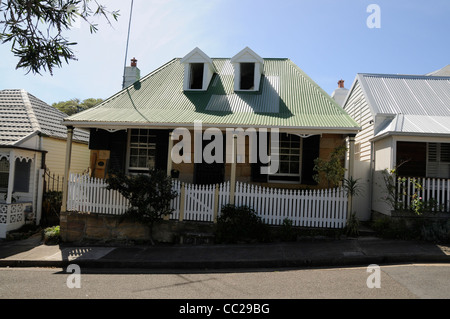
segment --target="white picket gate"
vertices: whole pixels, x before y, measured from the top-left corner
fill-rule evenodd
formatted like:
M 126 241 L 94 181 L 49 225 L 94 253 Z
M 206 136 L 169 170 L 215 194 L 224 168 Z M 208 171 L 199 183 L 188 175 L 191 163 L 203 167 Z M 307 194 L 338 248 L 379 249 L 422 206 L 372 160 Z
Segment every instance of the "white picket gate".
M 271 225 L 281 225 L 286 218 L 292 221 L 294 226 L 333 228 L 343 228 L 346 222 L 347 212 L 347 197 L 343 189 L 313 190 L 281 189 L 264 187 L 237 182 L 234 197 L 236 206 L 247 206 L 254 209 L 265 223 Z M 179 195 L 171 201 L 172 214 L 169 219 L 208 222 L 214 222 L 221 212 L 223 206 L 230 203 L 231 193 L 230 182 L 214 185 L 198 185 L 183 183 L 174 180 L 173 188 Z M 129 207 L 128 201 L 116 191 L 106 189 L 107 185 L 104 180 L 73 174 L 69 178 L 69 186 L 67 206 L 68 211 L 72 211 L 119 215 L 124 213 Z

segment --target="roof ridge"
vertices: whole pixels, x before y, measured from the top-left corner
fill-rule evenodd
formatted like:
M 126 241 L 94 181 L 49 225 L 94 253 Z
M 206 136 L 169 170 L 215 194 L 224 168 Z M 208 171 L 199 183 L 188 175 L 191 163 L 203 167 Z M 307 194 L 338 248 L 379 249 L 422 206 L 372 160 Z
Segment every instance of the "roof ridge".
M 365 76 L 380 77 L 401 78 L 415 78 L 428 79 L 432 79 L 449 80 L 450 76 L 436 76 L 432 75 L 414 74 L 392 74 L 372 73 L 359 73 L 356 75 Z
M 34 111 L 33 106 L 29 98 L 28 93 L 25 89 L 20 89 L 21 94 L 25 109 L 28 115 L 30 122 L 33 131 L 41 131 L 41 127 Z

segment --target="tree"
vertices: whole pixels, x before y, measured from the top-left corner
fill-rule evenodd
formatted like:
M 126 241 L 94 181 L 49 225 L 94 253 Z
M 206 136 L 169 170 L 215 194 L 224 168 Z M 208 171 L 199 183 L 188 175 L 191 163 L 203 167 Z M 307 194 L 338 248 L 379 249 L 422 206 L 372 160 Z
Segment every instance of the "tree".
M 65 113 L 69 115 L 72 115 L 80 112 L 95 106 L 102 102 L 104 100 L 99 98 L 100 99 L 90 98 L 86 99 L 81 102 L 79 99 L 75 98 L 70 100 L 53 103 L 52 106 Z
M 131 219 L 149 226 L 150 241 L 154 246 L 153 233 L 153 226 L 165 216 L 170 214 L 174 211 L 170 206 L 171 200 L 177 196 L 177 192 L 172 189 L 172 180 L 164 171 L 151 169 L 148 174 L 141 174 L 128 176 L 122 173 L 112 174 L 107 178 L 108 189 L 116 190 L 130 201 L 130 209 L 121 217 Z
M 323 177 L 327 181 L 328 187 L 336 186 L 343 181 L 345 174 L 345 168 L 343 164 L 345 159 L 345 156 L 347 149 L 344 144 L 335 148 L 331 154 L 329 161 L 318 158 L 314 161 L 315 167 L 312 169 L 318 173 L 313 176 L 314 180 L 319 184 Z
M 111 16 L 116 21 L 119 15 L 119 11 L 109 11 L 95 0 L 0 0 L 0 40 L 2 44 L 11 43 L 11 52 L 20 59 L 15 68 L 23 68 L 36 74 L 41 74 L 42 70 L 47 71 L 52 75 L 54 67 L 61 67 L 63 61 L 76 60 L 72 48 L 77 42 L 70 42 L 63 33 L 71 29 L 74 23 L 79 19 L 89 24 L 91 33 L 97 32 L 99 27 L 90 20 L 96 16 L 104 17 L 110 25 Z

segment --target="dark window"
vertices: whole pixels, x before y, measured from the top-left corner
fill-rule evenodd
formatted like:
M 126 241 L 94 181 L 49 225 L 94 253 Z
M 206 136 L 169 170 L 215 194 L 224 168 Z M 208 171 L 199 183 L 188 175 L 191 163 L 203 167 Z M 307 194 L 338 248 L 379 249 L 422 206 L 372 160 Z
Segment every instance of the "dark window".
M 15 171 L 14 182 L 14 187 L 13 191 L 16 192 L 22 192 L 26 193 L 29 191 L 30 177 L 30 170 L 31 166 L 30 162 L 26 161 L 22 161 L 18 158 L 16 161 Z
M 190 66 L 190 81 L 189 88 L 192 89 L 202 89 L 203 87 L 203 82 L 204 64 L 202 63 L 191 63 Z
M 425 177 L 426 173 L 426 143 L 414 142 L 397 142 L 397 175 L 404 177 Z
M 254 87 L 255 67 L 255 63 L 240 63 L 240 89 L 243 90 L 252 90 Z

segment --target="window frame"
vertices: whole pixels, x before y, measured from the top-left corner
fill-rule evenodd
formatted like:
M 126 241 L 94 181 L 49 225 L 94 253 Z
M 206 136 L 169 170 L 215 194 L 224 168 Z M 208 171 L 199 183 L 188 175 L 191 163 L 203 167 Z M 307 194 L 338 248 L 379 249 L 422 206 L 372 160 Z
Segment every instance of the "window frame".
M 135 129 L 129 129 L 128 132 L 127 146 L 126 163 L 126 170 L 128 173 L 137 172 L 137 173 L 141 172 L 145 172 L 151 169 L 156 167 L 156 158 L 157 154 L 156 150 L 157 144 L 157 134 L 151 134 L 151 129 L 145 129 L 137 128 Z M 147 165 L 148 163 L 148 151 L 153 149 L 154 153 L 153 167 L 131 166 L 131 156 L 137 156 L 138 158 L 137 160 L 139 165 L 139 157 L 142 155 L 138 154 L 136 155 L 132 154 L 132 149 L 137 149 L 139 154 L 139 150 L 147 150 Z M 152 145 L 153 147 L 147 147 L 139 145 L 142 142 L 138 142 L 138 147 L 133 147 L 132 144 L 133 131 L 137 130 L 140 132 L 143 130 L 147 131 L 146 138 L 147 136 L 147 145 Z M 150 138 L 154 139 L 154 143 L 148 143 Z M 138 134 L 138 140 L 141 136 L 145 136 Z
M 277 173 L 271 174 L 268 175 L 268 182 L 283 183 L 301 184 L 302 177 L 302 173 L 303 143 L 303 138 L 295 134 L 283 133 L 280 132 L 279 149 L 278 160 L 279 158 L 279 168 Z M 296 163 L 288 159 L 289 173 L 281 172 L 280 173 L 282 160 L 280 156 L 286 156 L 290 157 L 297 156 L 298 158 L 298 173 L 290 173 L 291 169 L 291 163 Z M 290 150 L 297 149 L 292 147 L 292 137 L 298 138 L 299 147 L 298 148 L 298 154 L 292 154 Z M 290 136 L 289 143 L 290 143 L 289 148 L 282 147 L 282 143 L 288 141 L 282 141 L 282 136 Z M 289 150 L 287 154 L 283 154 L 282 150 Z M 295 178 L 295 180 L 291 180 L 288 178 Z

